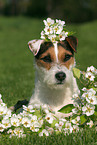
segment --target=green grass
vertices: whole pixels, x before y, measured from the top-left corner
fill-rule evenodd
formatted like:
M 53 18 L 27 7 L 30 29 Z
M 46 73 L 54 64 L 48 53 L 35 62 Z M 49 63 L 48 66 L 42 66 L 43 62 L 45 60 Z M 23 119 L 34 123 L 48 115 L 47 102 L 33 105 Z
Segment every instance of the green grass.
M 33 56 L 29 49 L 27 45 L 28 41 L 33 39 L 37 39 L 40 37 L 40 33 L 43 27 L 43 23 L 42 20 L 29 18 L 21 17 L 12 18 L 0 17 L 0 92 L 3 96 L 3 99 L 5 103 L 9 106 L 11 106 L 15 104 L 19 99 L 29 99 L 32 94 L 32 92 L 34 88 L 34 75 L 33 60 Z M 97 50 L 96 46 L 97 42 L 97 21 L 94 21 L 94 22 L 76 25 L 68 25 L 67 29 L 71 30 L 75 32 L 75 36 L 77 36 L 79 41 L 78 49 L 78 53 L 76 55 L 76 60 L 78 68 L 85 70 L 88 66 L 93 65 L 97 68 Z M 27 142 L 29 142 L 29 144 L 62 144 L 79 144 L 86 145 L 86 143 L 91 145 L 92 143 L 97 142 L 95 130 L 89 130 L 87 131 L 83 131 L 83 133 L 77 133 L 79 134 L 74 136 L 74 135 L 67 136 L 61 135 L 63 134 L 57 136 L 55 135 L 50 136 L 52 137 L 44 138 L 40 138 L 36 135 L 29 136 L 29 134 L 26 139 L 19 139 L 17 143 L 17 139 L 16 138 L 10 139 L 7 137 L 8 136 L 0 138 L 2 144 L 28 144 Z
M 0 139 L 0 145 L 14 145 L 12 144 L 17 145 L 97 145 L 97 136 L 95 130 L 96 129 L 89 129 L 85 130 L 81 132 L 79 132 L 75 134 L 71 134 L 66 136 L 63 134 L 62 133 L 57 135 L 54 134 L 48 137 L 42 136 L 44 137 L 40 137 L 36 134 L 30 135 L 28 135 L 24 138 L 19 138 L 15 137 L 9 138 L 8 136 L 4 136 L 1 138 Z

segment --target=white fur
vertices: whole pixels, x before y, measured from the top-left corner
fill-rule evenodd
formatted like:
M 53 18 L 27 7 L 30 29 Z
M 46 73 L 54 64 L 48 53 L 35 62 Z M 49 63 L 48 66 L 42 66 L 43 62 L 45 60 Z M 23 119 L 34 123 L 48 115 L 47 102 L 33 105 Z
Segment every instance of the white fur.
M 28 42 L 29 47 L 32 52 L 33 52 L 34 56 L 36 56 L 40 48 L 40 45 L 45 41 L 43 40 L 42 40 L 38 39 L 40 40 L 34 39 L 36 40 L 32 40 Z
M 56 112 L 64 106 L 68 104 L 73 104 L 73 102 L 72 97 L 73 93 L 78 91 L 78 87 L 76 81 L 76 80 L 73 76 L 71 69 L 73 66 L 68 70 L 66 67 L 61 65 L 57 63 L 54 63 L 50 69 L 51 70 L 46 70 L 45 68 L 35 65 L 36 67 L 36 78 L 35 89 L 34 93 L 31 98 L 30 100 L 30 104 L 38 103 L 42 105 L 42 104 L 46 104 L 50 105 L 53 110 L 54 111 Z M 57 79 L 56 81 L 55 74 L 61 71 L 64 72 L 66 75 L 66 79 L 65 79 L 63 84 L 59 85 L 57 83 Z
M 53 43 L 55 52 L 56 58 L 57 63 L 58 61 L 58 45 L 57 47 L 58 42 L 57 41 Z

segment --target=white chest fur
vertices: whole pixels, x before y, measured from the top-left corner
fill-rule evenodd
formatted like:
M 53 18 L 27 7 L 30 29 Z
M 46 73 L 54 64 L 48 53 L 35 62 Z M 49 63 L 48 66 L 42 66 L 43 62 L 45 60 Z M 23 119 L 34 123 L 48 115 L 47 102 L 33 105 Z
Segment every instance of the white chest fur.
M 42 83 L 42 85 L 40 81 L 37 81 L 35 85 L 35 89 L 34 93 L 31 98 L 30 100 L 30 104 L 36 104 L 34 103 L 38 104 L 36 103 L 43 104 L 47 104 L 51 106 L 51 107 L 55 112 L 62 108 L 64 106 L 68 104 L 73 104 L 72 96 L 74 92 L 78 91 L 77 82 L 76 84 L 76 79 L 73 77 L 72 81 L 68 84 L 65 84 L 63 88 L 57 89 L 58 88 L 54 89 L 49 87 L 45 84 Z

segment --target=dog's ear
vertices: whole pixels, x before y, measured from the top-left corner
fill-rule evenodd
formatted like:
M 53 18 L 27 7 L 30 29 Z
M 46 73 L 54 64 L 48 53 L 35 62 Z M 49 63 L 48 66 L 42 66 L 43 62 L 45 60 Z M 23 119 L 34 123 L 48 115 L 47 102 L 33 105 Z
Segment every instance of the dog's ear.
M 66 39 L 67 43 L 68 42 L 70 46 L 73 50 L 75 52 L 77 52 L 78 39 L 74 36 L 70 36 L 66 37 Z
M 31 51 L 33 52 L 34 56 L 36 56 L 39 50 L 41 45 L 44 41 L 45 40 L 42 40 L 38 39 L 40 40 L 34 39 L 36 40 L 32 40 L 28 42 L 28 45 Z

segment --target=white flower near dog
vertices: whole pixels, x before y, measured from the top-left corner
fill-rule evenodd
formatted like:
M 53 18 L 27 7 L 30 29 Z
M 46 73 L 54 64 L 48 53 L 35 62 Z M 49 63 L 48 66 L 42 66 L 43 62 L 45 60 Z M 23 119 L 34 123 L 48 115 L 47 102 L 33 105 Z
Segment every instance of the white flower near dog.
M 5 106 L 1 106 L 0 109 L 0 115 L 3 115 L 7 113 L 7 107 Z
M 0 132 L 3 132 L 4 130 L 4 126 L 1 122 L 0 124 Z
M 93 66 L 91 66 L 87 68 L 87 72 L 91 72 L 95 74 L 96 76 L 97 72 L 97 69 Z
M 94 125 L 93 121 L 91 119 L 90 122 L 87 122 L 87 126 L 88 124 L 91 129 Z
M 91 81 L 94 81 L 95 76 L 90 72 L 87 72 L 85 75 L 85 77 Z
M 45 117 L 46 121 L 50 123 L 51 125 L 53 122 L 54 118 L 52 114 L 53 113 L 48 113 Z
M 11 126 L 10 120 L 9 119 L 5 119 L 3 118 L 2 122 L 4 130 L 5 129 L 12 127 Z
M 67 121 L 65 125 L 65 128 L 62 130 L 66 133 L 64 134 L 68 133 L 66 134 L 71 133 L 72 133 L 73 129 L 72 124 L 71 123 Z
M 64 39 L 68 36 L 68 32 L 64 32 L 64 31 L 60 33 L 59 36 L 60 41 L 66 40 Z
M 10 138 L 14 136 L 16 136 L 20 138 L 21 137 L 26 137 L 26 134 L 24 134 L 24 130 L 21 128 L 15 128 L 14 130 L 10 129 L 6 132 L 11 135 L 9 136 Z
M 64 122 L 62 121 L 58 121 L 60 122 L 55 124 L 56 129 L 59 129 L 57 130 L 62 131 L 62 126 L 63 128 Z
M 56 19 L 56 23 L 60 24 L 58 25 L 64 26 L 65 25 L 65 21 L 63 21 Z
M 77 126 L 79 125 L 73 125 L 72 130 L 73 133 L 77 132 L 81 129 Z
M 50 18 L 46 18 L 48 19 L 43 21 L 45 26 L 44 30 L 41 32 L 41 39 L 44 39 L 45 41 L 45 39 L 52 42 L 60 41 L 65 40 L 66 36 L 67 38 L 69 34 L 66 30 L 65 28 L 64 30 L 65 22 L 65 21 L 58 20 L 56 19 L 55 21 Z
M 80 116 L 78 116 L 70 122 L 74 123 L 73 124 L 79 125 L 80 123 Z
M 38 132 L 40 127 L 40 124 L 37 122 L 33 122 L 30 126 L 30 130 L 33 132 Z
M 93 95 L 90 96 L 87 98 L 86 99 L 87 102 L 93 104 L 93 105 L 97 105 L 97 100 L 96 96 L 91 96 Z
M 53 30 L 52 27 L 46 26 L 44 29 L 46 35 L 53 34 Z
M 87 114 L 85 115 L 90 116 L 94 114 L 94 112 L 95 106 L 91 106 L 86 104 L 87 105 L 82 107 L 83 114 Z
M 19 119 L 17 118 L 16 114 L 13 114 L 11 118 L 11 125 L 17 127 L 20 125 Z
M 39 136 L 43 136 L 44 135 L 49 136 L 49 132 L 45 129 L 43 129 L 42 132 L 39 133 Z
M 22 120 L 22 122 L 23 126 L 27 128 L 30 127 L 31 123 L 31 121 L 28 117 L 24 117 Z
M 23 109 L 28 112 L 35 112 L 35 110 L 34 110 L 32 105 L 29 105 L 28 107 L 24 105 L 23 104 Z
M 37 122 L 37 116 L 35 115 L 30 114 L 29 116 L 31 117 L 31 123 L 35 122 L 36 120 Z
M 47 18 L 47 20 L 43 20 L 43 21 L 46 26 L 50 26 L 50 25 L 54 24 L 54 20 L 50 18 Z

